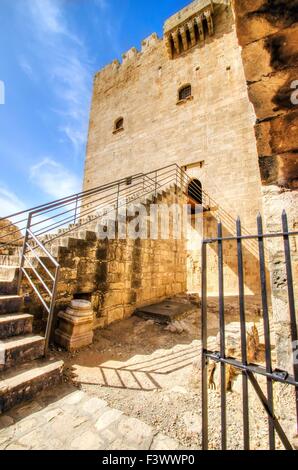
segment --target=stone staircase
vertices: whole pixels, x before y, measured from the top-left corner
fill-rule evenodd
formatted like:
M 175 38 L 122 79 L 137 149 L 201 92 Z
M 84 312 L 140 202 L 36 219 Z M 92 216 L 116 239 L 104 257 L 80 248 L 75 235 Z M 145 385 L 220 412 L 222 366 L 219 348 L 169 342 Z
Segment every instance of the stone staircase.
M 64 252 L 70 247 L 72 248 L 78 244 L 77 240 L 88 242 L 95 242 L 98 238 L 98 225 L 105 226 L 109 219 L 109 215 L 91 215 L 80 220 L 76 223 L 67 226 L 42 236 L 41 240 L 47 249 L 56 259 L 59 258 L 59 252 Z M 151 204 L 164 202 L 175 193 L 177 188 L 175 184 L 168 185 L 168 187 L 158 190 L 156 194 L 140 196 L 136 199 L 130 202 L 131 206 L 137 209 L 137 205 L 142 204 L 148 208 Z M 0 256 L 0 277 L 3 272 L 16 269 L 19 265 L 20 256 L 18 247 L 10 255 Z M 36 253 L 41 256 L 41 261 L 47 264 L 47 259 L 44 255 L 44 252 L 36 248 Z M 31 258 L 33 266 L 37 264 L 29 251 L 28 256 Z M 129 220 L 128 216 L 125 220 Z M 119 215 L 119 220 L 122 218 Z
M 15 289 L 15 278 L 11 281 L 0 281 L 0 414 L 6 411 L 15 405 L 25 400 L 30 399 L 37 393 L 52 385 L 57 384 L 61 381 L 63 363 L 59 361 L 50 360 L 43 358 L 44 354 L 44 345 L 45 341 L 43 337 L 38 335 L 33 335 L 33 316 L 22 312 L 23 297 L 15 295 L 12 291 Z
M 24 400 L 30 399 L 37 393 L 60 382 L 62 378 L 63 363 L 61 361 L 49 360 L 44 357 L 45 337 L 33 334 L 33 316 L 23 312 L 23 297 L 16 295 L 17 287 L 18 266 L 19 255 L 17 251 L 0 260 L 0 414 Z M 63 267 L 66 258 L 74 258 L 74 251 L 78 256 L 82 249 L 89 249 L 96 244 L 98 239 L 97 230 L 98 224 L 101 219 L 97 215 L 68 226 L 55 232 L 44 235 L 42 241 L 48 250 Z M 141 197 L 132 203 L 141 203 L 147 206 L 153 203 L 160 202 L 175 195 L 176 185 L 172 185 L 165 190 L 161 190 L 155 195 Z M 43 252 L 36 248 L 36 253 L 40 255 L 40 259 L 46 266 L 48 261 Z M 30 257 L 33 266 L 36 267 L 36 260 Z

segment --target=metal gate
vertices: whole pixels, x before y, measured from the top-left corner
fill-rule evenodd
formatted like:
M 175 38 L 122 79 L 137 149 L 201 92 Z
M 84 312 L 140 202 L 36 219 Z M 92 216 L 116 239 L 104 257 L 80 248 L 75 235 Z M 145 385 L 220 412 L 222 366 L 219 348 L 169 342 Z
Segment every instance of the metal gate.
M 217 237 L 213 239 L 204 239 L 202 247 L 202 444 L 203 450 L 208 450 L 209 438 L 208 413 L 208 366 L 209 362 L 219 364 L 220 372 L 221 446 L 223 451 L 227 449 L 227 412 L 226 367 L 231 366 L 242 373 L 242 404 L 243 426 L 243 446 L 245 450 L 250 450 L 249 396 L 248 385 L 251 384 L 268 416 L 268 434 L 270 450 L 275 450 L 277 433 L 285 449 L 292 450 L 292 446 L 288 438 L 275 414 L 273 386 L 277 382 L 295 387 L 296 411 L 296 423 L 298 427 L 298 363 L 293 354 L 293 375 L 286 371 L 273 368 L 271 349 L 269 302 L 266 269 L 265 239 L 279 237 L 283 247 L 287 278 L 286 282 L 288 291 L 289 319 L 291 338 L 292 344 L 297 346 L 297 326 L 291 256 L 290 237 L 298 234 L 298 232 L 289 232 L 287 215 L 284 211 L 282 218 L 282 231 L 278 233 L 263 233 L 263 224 L 261 216 L 258 216 L 257 223 L 258 231 L 257 235 L 244 235 L 239 218 L 236 224 L 236 236 L 223 237 L 222 223 L 218 222 L 218 230 Z M 264 328 L 265 358 L 265 365 L 248 363 L 247 354 L 246 316 L 245 299 L 243 246 L 244 240 L 255 240 L 257 244 L 257 254 L 260 276 L 261 302 L 262 320 Z M 237 258 L 239 293 L 239 314 L 241 345 L 241 360 L 226 355 L 225 307 L 223 246 L 225 242 L 234 240 L 237 245 Z M 207 263 L 207 246 L 212 244 L 217 246 L 218 272 L 220 351 L 208 351 L 208 340 Z M 267 388 L 265 394 L 258 381 L 259 376 L 265 376 Z

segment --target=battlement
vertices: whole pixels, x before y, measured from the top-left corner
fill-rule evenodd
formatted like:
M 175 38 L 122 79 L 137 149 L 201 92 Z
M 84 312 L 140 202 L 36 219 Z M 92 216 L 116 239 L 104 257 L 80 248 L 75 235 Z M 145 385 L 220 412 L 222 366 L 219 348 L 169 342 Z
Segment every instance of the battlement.
M 204 41 L 207 35 L 212 36 L 214 33 L 214 18 L 215 3 L 228 5 L 231 0 L 199 0 L 195 0 L 184 8 L 165 21 L 164 26 L 164 34 L 163 38 L 159 38 L 157 34 L 153 33 L 142 41 L 140 51 L 134 46 L 126 52 L 122 54 L 122 62 L 115 60 L 96 74 L 96 77 L 110 76 L 117 72 L 122 65 L 131 65 L 145 54 L 163 43 L 165 51 L 169 59 L 173 59 Z
M 212 36 L 214 33 L 214 25 L 213 21 L 214 7 L 212 0 L 195 0 L 195 1 L 167 20 L 164 25 L 164 37 L 165 45 L 169 59 L 172 59 L 187 51 L 199 43 L 204 41 L 206 35 Z
M 141 42 L 141 47 L 139 51 L 136 47 L 133 47 L 124 53 L 122 55 L 122 63 L 117 58 L 111 63 L 107 65 L 102 69 L 96 73 L 95 78 L 111 75 L 119 71 L 119 69 L 122 65 L 126 65 L 130 64 L 135 61 L 143 55 L 150 51 L 154 48 L 160 45 L 164 41 L 158 37 L 157 33 L 153 33 Z
M 164 33 L 165 35 L 176 28 L 184 23 L 189 20 L 194 16 L 199 13 L 203 14 L 206 11 L 210 11 L 213 13 L 214 8 L 213 7 L 213 0 L 195 0 L 184 8 L 175 14 L 170 17 L 169 19 L 165 21 L 164 26 Z

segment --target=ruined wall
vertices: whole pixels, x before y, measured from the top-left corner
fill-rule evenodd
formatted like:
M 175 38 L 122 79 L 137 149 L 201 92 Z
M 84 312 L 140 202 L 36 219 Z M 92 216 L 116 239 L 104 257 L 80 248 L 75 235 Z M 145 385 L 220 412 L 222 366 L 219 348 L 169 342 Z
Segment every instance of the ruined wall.
M 255 117 L 247 95 L 247 91 L 232 11 L 225 1 L 214 1 L 214 34 L 210 35 L 206 32 L 204 40 L 171 60 L 168 56 L 164 40 L 159 40 L 155 34 L 143 41 L 141 53 L 133 48 L 125 54 L 121 65 L 116 61 L 95 75 L 84 183 L 84 190 L 133 173 L 149 171 L 167 164 L 176 163 L 183 166 L 202 161 L 198 175 L 206 191 L 234 218 L 239 214 L 248 230 L 255 230 L 255 217 L 260 208 L 260 180 L 253 126 Z M 183 84 L 192 84 L 192 99 L 178 102 L 178 91 Z M 124 128 L 114 132 L 114 124 L 118 117 L 124 118 Z M 168 24 L 172 27 L 179 19 L 180 12 Z M 194 5 L 200 7 L 202 1 L 195 1 Z M 191 14 L 196 10 L 192 7 Z
M 250 100 L 254 106 L 257 118 L 255 129 L 263 188 L 263 202 L 268 231 L 272 232 L 281 230 L 281 212 L 286 209 L 289 220 L 289 230 L 297 230 L 298 222 L 298 105 L 297 97 L 298 63 L 298 0 L 234 0 L 233 4 L 236 18 L 237 33 L 242 50 L 242 55 Z M 277 346 L 278 357 L 280 366 L 286 368 L 291 360 L 291 348 L 286 278 L 282 241 L 273 240 L 269 244 L 273 300 L 273 310 L 278 341 Z M 298 261 L 297 240 L 292 242 L 292 257 L 294 273 L 295 292 L 297 296 Z
M 2 262 L 6 255 L 12 255 L 15 251 L 16 247 L 22 247 L 23 241 L 22 235 L 18 228 L 14 225 L 7 219 L 0 219 L 0 258 Z

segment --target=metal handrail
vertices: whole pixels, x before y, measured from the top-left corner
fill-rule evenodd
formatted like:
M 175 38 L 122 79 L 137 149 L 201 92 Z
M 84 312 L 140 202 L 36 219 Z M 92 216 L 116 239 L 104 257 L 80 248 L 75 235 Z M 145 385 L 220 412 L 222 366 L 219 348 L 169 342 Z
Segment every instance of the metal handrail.
M 157 196 L 158 192 L 173 185 L 186 196 L 189 183 L 193 181 L 192 192 L 202 204 L 209 207 L 211 202 L 209 195 L 186 174 L 176 163 L 145 173 L 138 173 L 128 177 L 122 178 L 110 183 L 38 206 L 32 209 L 16 213 L 1 219 L 9 220 L 16 217 L 21 218 L 21 222 L 27 221 L 26 226 L 14 231 L 24 230 L 22 253 L 20 263 L 18 286 L 18 293 L 20 293 L 24 275 L 47 312 L 48 318 L 45 336 L 45 352 L 48 348 L 56 299 L 60 267 L 58 262 L 45 246 L 60 238 L 89 225 L 103 219 L 109 215 L 111 206 L 118 211 L 123 205 L 121 199 L 125 200 L 129 198 L 131 203 L 147 196 Z M 32 258 L 37 261 L 37 265 L 42 267 L 53 285 L 49 287 L 43 276 L 35 267 Z M 39 249 L 49 262 L 51 268 L 46 265 L 38 254 Z M 2 228 L 7 228 L 18 223 L 11 221 Z M 63 227 L 67 227 L 65 231 L 59 230 Z M 24 214 L 28 214 L 27 219 L 23 218 Z M 44 238 L 47 233 L 49 238 Z M 44 295 L 43 290 L 46 294 L 46 301 Z M 105 214 L 100 213 L 103 209 Z
M 45 355 L 48 349 L 56 300 L 60 266 L 58 262 L 46 247 L 46 243 L 50 243 L 60 237 L 89 224 L 98 218 L 103 218 L 102 214 L 96 216 L 98 210 L 114 204 L 119 211 L 122 203 L 119 198 L 132 197 L 131 202 L 146 196 L 155 193 L 173 182 L 177 169 L 176 165 L 170 165 L 153 172 L 133 175 L 132 177 L 120 179 L 113 183 L 108 184 L 36 207 L 28 211 L 20 212 L 4 218 L 8 220 L 17 216 L 21 222 L 27 221 L 23 242 L 23 246 L 20 261 L 20 266 L 18 284 L 18 293 L 20 293 L 23 279 L 25 278 L 41 303 L 48 315 L 45 337 Z M 74 222 L 74 229 L 70 225 L 64 235 L 58 234 L 47 241 L 41 238 L 45 233 Z M 2 228 L 5 229 L 12 226 L 16 223 L 11 221 Z M 43 256 L 47 259 L 51 267 L 42 260 Z M 45 273 L 41 273 L 37 266 L 41 266 Z M 23 214 L 28 214 L 28 219 L 22 218 Z M 17 228 L 14 233 L 20 232 Z M 45 280 L 45 274 L 49 280 Z M 34 260 L 38 263 L 36 267 Z
M 48 314 L 45 336 L 45 354 L 47 354 L 53 320 L 57 291 L 60 269 L 60 265 L 43 244 L 37 238 L 30 228 L 30 223 L 32 219 L 32 213 L 29 217 L 24 241 L 18 280 L 18 294 L 20 293 L 23 276 L 24 274 L 26 278 L 44 307 Z M 51 290 L 41 276 L 29 258 L 26 254 L 26 247 L 29 247 L 35 258 L 38 262 L 46 271 L 53 283 Z M 38 256 L 28 242 L 29 238 L 33 240 L 37 247 L 42 251 L 52 264 L 54 267 L 54 274 L 51 273 Z M 27 271 L 25 264 L 26 262 L 35 276 L 49 297 L 49 301 L 47 302 L 32 277 Z

